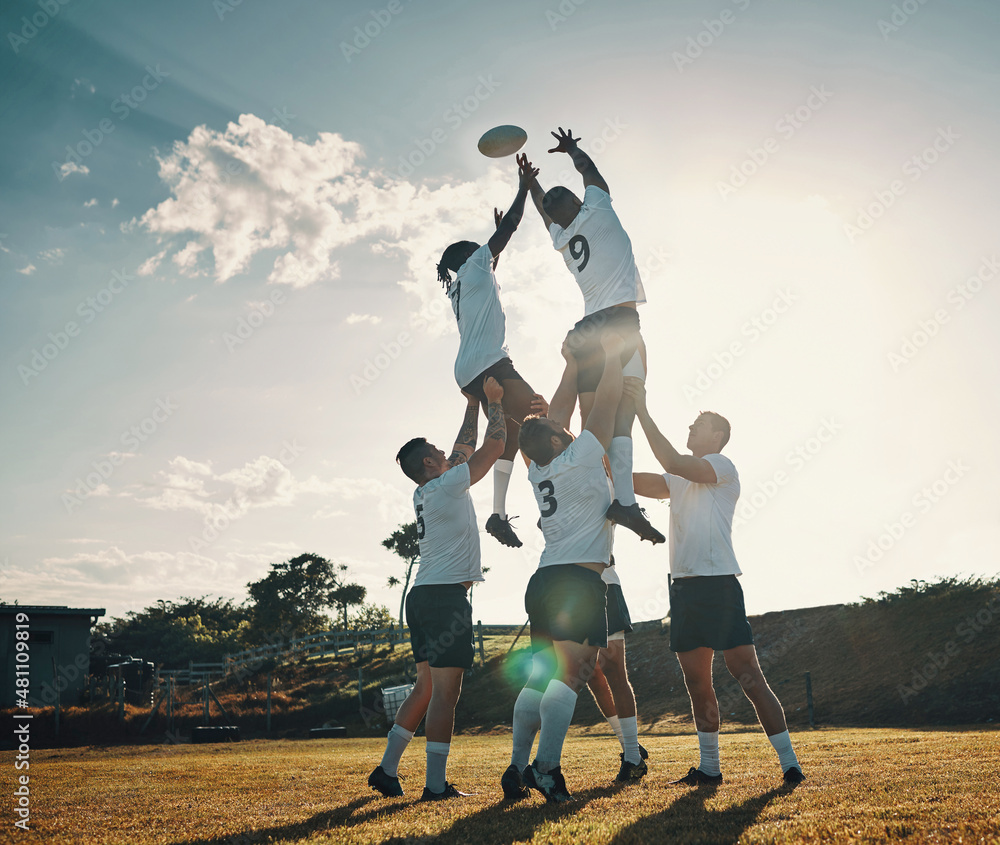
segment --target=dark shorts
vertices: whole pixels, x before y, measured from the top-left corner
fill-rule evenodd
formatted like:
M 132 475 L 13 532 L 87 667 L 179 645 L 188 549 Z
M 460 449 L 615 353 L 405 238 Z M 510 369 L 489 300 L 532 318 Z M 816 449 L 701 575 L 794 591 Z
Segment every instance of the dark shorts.
M 625 306 L 614 306 L 594 313 L 579 321 L 568 334 L 566 339 L 578 366 L 577 392 L 584 393 L 595 392 L 604 370 L 605 358 L 601 338 L 604 331 L 611 330 L 621 335 L 625 341 L 625 347 L 621 355 L 622 365 L 626 365 L 636 352 L 641 341 L 639 317 L 637 309 Z
M 525 607 L 530 621 L 532 646 L 536 651 L 555 640 L 568 641 L 602 647 L 607 646 L 606 586 L 600 575 L 593 570 L 574 564 L 561 564 L 539 568 L 530 578 L 525 595 Z
M 607 625 L 608 635 L 623 631 L 627 634 L 633 630 L 628 609 L 621 586 L 617 584 L 607 584 L 606 607 Z
M 754 643 L 753 633 L 746 614 L 742 589 L 735 575 L 680 578 L 672 579 L 670 587 L 670 649 L 675 652 L 684 652 L 701 647 L 723 650 Z
M 407 596 L 405 604 L 406 621 L 410 631 L 412 652 L 417 663 L 427 661 L 431 667 L 439 668 L 454 667 L 469 669 L 473 667 L 474 655 L 472 609 L 465 588 L 459 584 L 442 585 L 424 585 L 413 587 Z
M 502 384 L 504 379 L 513 379 L 525 381 L 521 375 L 515 369 L 510 358 L 503 358 L 478 375 L 470 384 L 462 387 L 465 392 L 477 398 L 485 410 L 489 404 L 483 389 L 483 384 L 487 378 L 492 377 Z

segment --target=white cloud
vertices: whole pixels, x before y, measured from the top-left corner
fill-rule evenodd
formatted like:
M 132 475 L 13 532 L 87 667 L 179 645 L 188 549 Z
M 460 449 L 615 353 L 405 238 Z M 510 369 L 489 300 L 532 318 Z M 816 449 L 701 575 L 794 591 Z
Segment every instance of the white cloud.
M 82 175 L 89 175 L 90 172 L 88 167 L 84 165 L 79 165 L 71 161 L 66 161 L 60 167 L 60 181 L 64 179 L 68 176 L 74 173 L 78 173 Z
M 83 208 L 89 208 L 94 207 L 98 205 L 98 201 L 96 198 L 92 198 L 88 200 L 83 204 Z
M 47 262 L 55 264 L 60 264 L 66 252 L 60 248 L 51 248 L 40 252 L 39 257 Z
M 17 272 L 23 275 L 30 275 L 34 273 L 37 269 L 34 264 L 29 263 L 28 265 L 23 268 L 17 269 L 16 273 Z
M 137 270 L 137 275 L 142 276 L 148 276 L 153 274 L 158 268 L 166 254 L 168 250 L 164 250 L 149 258 L 140 265 Z
M 120 202 L 118 198 L 113 198 L 111 203 L 111 207 L 114 208 L 118 206 Z
M 345 322 L 350 325 L 361 323 L 369 323 L 373 325 L 376 325 L 381 322 L 382 318 L 376 315 L 352 313 L 346 317 Z

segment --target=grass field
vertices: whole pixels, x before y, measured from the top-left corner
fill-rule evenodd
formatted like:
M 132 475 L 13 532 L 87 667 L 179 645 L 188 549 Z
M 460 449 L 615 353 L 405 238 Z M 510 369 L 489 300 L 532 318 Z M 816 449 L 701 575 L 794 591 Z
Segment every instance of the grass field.
M 794 789 L 783 788 L 775 756 L 759 731 L 722 735 L 724 783 L 719 789 L 672 787 L 667 783 L 697 762 L 697 740 L 687 735 L 641 737 L 650 754 L 650 775 L 640 784 L 619 788 L 612 781 L 618 765 L 618 745 L 612 737 L 574 734 L 566 742 L 563 764 L 574 802 L 549 806 L 538 796 L 516 804 L 502 804 L 497 780 L 509 761 L 510 735 L 455 737 L 448 778 L 474 796 L 440 803 L 416 804 L 423 785 L 425 743 L 419 737 L 411 744 L 400 770 L 406 797 L 386 800 L 369 790 L 364 781 L 381 756 L 382 739 L 252 741 L 225 745 L 175 745 L 35 750 L 31 758 L 31 832 L 14 829 L 8 789 L 0 843 L 185 843 L 245 845 L 261 842 L 306 843 L 581 843 L 872 842 L 896 841 L 1000 843 L 1000 731 L 841 729 L 795 733 L 794 738 L 808 781 Z M 1 753 L 0 765 L 13 776 L 13 752 Z

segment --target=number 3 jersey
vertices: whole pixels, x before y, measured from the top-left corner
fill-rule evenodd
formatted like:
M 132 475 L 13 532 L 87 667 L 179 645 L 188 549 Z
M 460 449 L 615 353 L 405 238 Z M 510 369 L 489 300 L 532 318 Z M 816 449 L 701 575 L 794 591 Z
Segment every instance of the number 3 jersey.
M 625 302 L 645 303 L 646 299 L 641 279 L 635 263 L 631 242 L 611 204 L 609 193 L 594 185 L 586 186 L 583 204 L 573 222 L 565 229 L 554 223 L 550 227 L 549 232 L 556 250 L 560 252 L 582 291 L 585 302 L 585 316 Z
M 539 567 L 571 563 L 602 563 L 608 566 L 612 549 L 613 525 L 604 516 L 612 500 L 612 489 L 603 465 L 604 447 L 590 431 L 586 430 L 546 466 L 530 463 L 528 474 L 540 512 L 545 546 L 540 558 Z
M 413 497 L 421 562 L 412 586 L 454 584 L 466 581 L 484 581 L 481 565 L 480 543 L 476 517 L 470 493 L 471 479 L 468 464 L 463 463 L 448 470 L 440 476 L 416 488 Z

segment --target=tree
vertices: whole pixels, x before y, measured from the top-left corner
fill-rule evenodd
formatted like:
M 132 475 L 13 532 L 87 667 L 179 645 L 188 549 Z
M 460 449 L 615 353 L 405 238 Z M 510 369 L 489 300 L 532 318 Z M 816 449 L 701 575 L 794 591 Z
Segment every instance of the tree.
M 415 521 L 401 525 L 391 536 L 382 541 L 383 547 L 401 557 L 405 563 L 405 577 L 400 605 L 399 618 L 400 629 L 404 626 L 404 616 L 405 600 L 413 569 L 419 558 L 419 543 L 417 535 L 417 525 Z M 389 587 L 395 587 L 401 583 L 399 579 L 391 575 L 387 582 Z
M 340 612 L 342 621 L 342 627 L 345 631 L 348 627 L 348 615 L 347 610 L 349 606 L 353 606 L 360 605 L 364 602 L 367 592 L 366 588 L 359 584 L 345 584 L 336 590 L 333 595 L 333 600 Z
M 365 589 L 359 585 L 344 583 L 341 579 L 347 565 L 337 565 L 318 555 L 306 552 L 286 562 L 271 564 L 271 570 L 265 578 L 248 584 L 256 636 L 279 633 L 283 636 L 300 636 L 317 632 L 330 627 L 330 619 L 323 611 L 334 606 L 343 607 L 363 601 Z M 362 593 L 358 602 L 352 599 L 358 595 L 358 588 Z
M 348 628 L 352 630 L 380 630 L 393 627 L 394 621 L 392 614 L 385 605 L 367 604 L 362 604 L 355 613 L 350 614 Z

